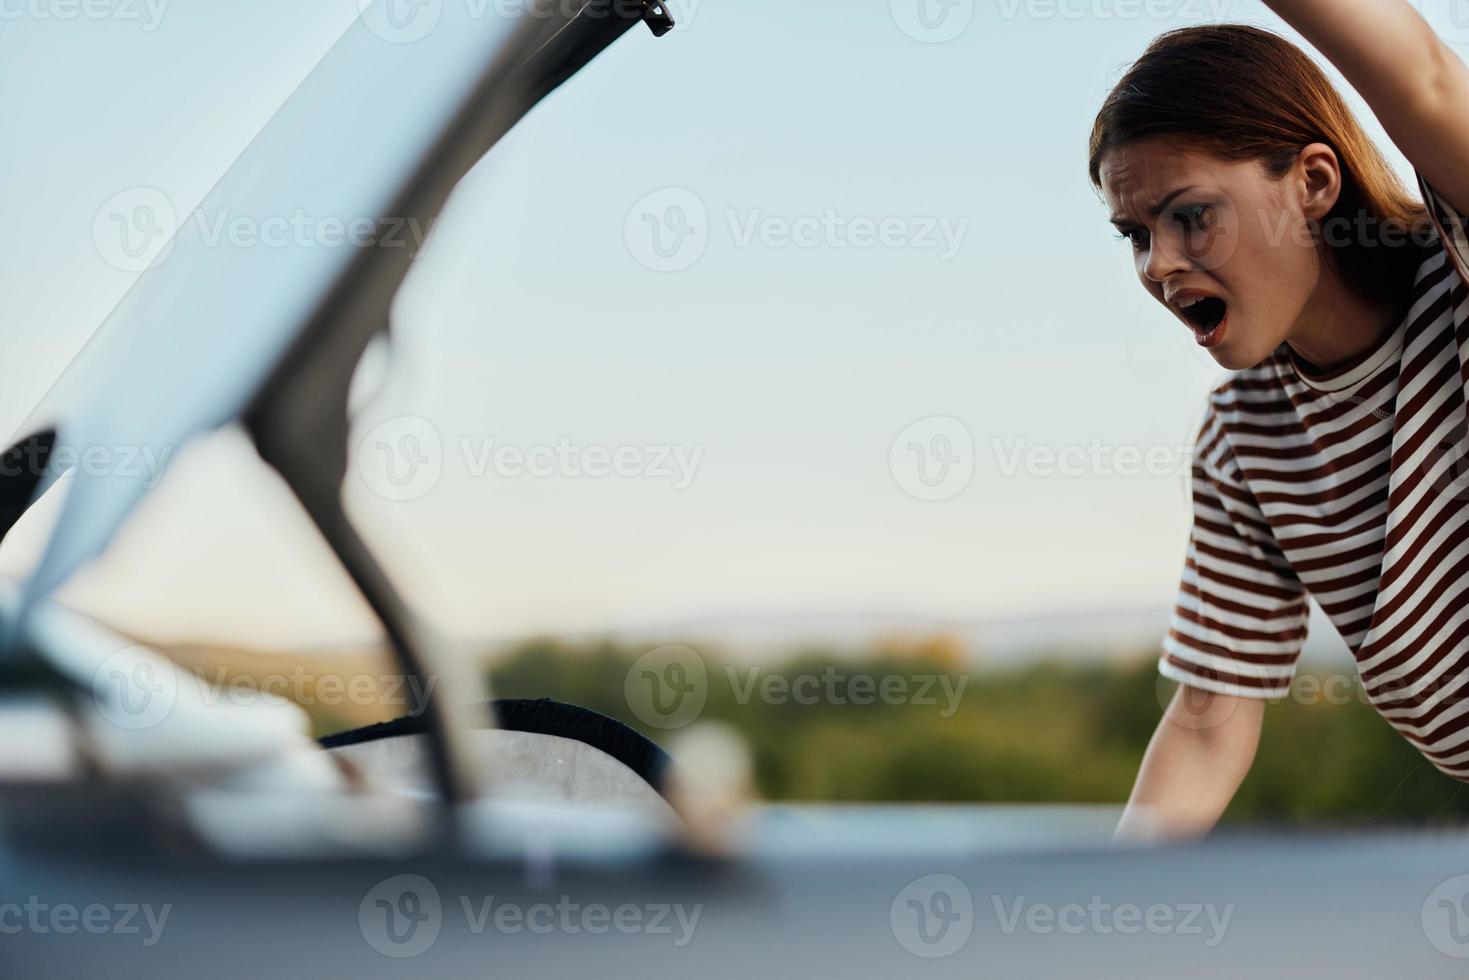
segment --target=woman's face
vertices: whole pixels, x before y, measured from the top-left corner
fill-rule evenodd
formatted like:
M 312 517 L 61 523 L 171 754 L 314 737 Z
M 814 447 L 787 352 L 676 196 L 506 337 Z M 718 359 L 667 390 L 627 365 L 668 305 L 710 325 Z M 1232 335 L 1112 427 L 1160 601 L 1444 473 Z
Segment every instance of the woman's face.
M 1136 272 L 1145 289 L 1170 310 L 1223 368 L 1238 370 L 1259 364 L 1285 341 L 1313 295 L 1322 274 L 1320 256 L 1310 234 L 1307 211 L 1320 207 L 1314 195 L 1294 193 L 1305 188 L 1291 179 L 1273 180 L 1258 161 L 1231 161 L 1159 140 L 1146 140 L 1106 152 L 1099 171 L 1112 220 L 1132 252 Z

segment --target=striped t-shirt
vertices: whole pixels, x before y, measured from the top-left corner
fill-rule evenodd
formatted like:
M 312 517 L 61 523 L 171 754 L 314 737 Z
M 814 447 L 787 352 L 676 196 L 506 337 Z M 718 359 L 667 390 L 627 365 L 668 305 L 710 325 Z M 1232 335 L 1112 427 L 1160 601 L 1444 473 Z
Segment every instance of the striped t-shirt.
M 1316 599 L 1355 656 L 1363 690 L 1379 712 L 1441 771 L 1469 782 L 1469 596 L 1469 429 L 1465 403 L 1469 374 L 1469 245 L 1464 220 L 1420 175 L 1419 183 L 1437 234 L 1418 269 L 1411 307 L 1396 329 L 1350 363 L 1324 375 L 1303 369 L 1284 345 L 1262 364 L 1236 373 L 1212 392 L 1192 463 L 1193 524 L 1180 591 L 1158 668 L 1165 676 L 1205 690 L 1252 697 L 1286 697 L 1306 635 L 1309 595 Z

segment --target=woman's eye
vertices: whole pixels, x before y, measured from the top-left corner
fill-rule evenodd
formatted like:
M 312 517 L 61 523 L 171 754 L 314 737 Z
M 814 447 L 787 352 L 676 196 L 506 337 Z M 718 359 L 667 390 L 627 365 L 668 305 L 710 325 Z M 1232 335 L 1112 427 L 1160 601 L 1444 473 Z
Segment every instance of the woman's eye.
M 1139 227 L 1139 228 L 1130 229 L 1120 232 L 1117 237 L 1122 240 L 1126 240 L 1130 242 L 1134 251 L 1142 251 L 1147 248 L 1148 242 L 1148 234 L 1147 229 Z
M 1213 209 L 1210 205 L 1200 204 L 1186 207 L 1175 212 L 1175 219 L 1188 230 L 1205 230 L 1212 225 L 1214 218 Z

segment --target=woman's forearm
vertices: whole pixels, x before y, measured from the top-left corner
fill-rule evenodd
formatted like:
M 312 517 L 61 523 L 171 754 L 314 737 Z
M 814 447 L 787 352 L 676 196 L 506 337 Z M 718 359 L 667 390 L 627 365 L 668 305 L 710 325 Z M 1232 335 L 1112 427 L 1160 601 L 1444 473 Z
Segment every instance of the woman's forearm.
M 1408 104 L 1435 84 L 1443 54 L 1452 54 L 1409 0 L 1264 0 L 1268 6 L 1332 62 L 1380 115 L 1399 104 Z
M 1117 840 L 1175 839 L 1202 836 L 1215 825 L 1247 774 L 1258 746 L 1264 703 L 1258 700 L 1213 694 L 1185 686 L 1179 688 L 1151 740 L 1132 793 L 1116 833 Z
M 1469 134 L 1464 123 L 1469 122 L 1469 69 L 1408 0 L 1264 0 L 1271 9 L 1317 48 L 1364 98 L 1390 136 L 1417 168 L 1459 208 L 1469 207 Z

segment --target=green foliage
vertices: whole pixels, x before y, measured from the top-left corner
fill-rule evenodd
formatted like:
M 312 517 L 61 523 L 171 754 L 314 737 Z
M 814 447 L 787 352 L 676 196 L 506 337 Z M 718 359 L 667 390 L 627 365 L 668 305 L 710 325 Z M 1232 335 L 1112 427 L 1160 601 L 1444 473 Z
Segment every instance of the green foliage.
M 921 648 L 900 653 L 875 651 L 856 657 L 809 650 L 761 667 L 727 662 L 705 653 L 709 696 L 700 718 L 727 722 L 743 734 L 752 751 L 760 793 L 775 800 L 1122 803 L 1173 686 L 1160 680 L 1150 657 L 1113 665 L 1042 662 L 1015 670 L 963 673 L 957 658 Z M 1351 698 L 1337 704 L 1295 697 L 1269 706 L 1256 764 L 1226 816 L 1226 823 L 1423 825 L 1469 817 L 1469 791 L 1438 773 L 1367 705 Z M 666 745 L 671 733 L 644 725 L 624 699 L 626 674 L 639 652 L 607 643 L 573 646 L 545 639 L 522 644 L 491 669 L 491 686 L 497 697 L 549 697 L 580 704 L 620 719 Z M 902 678 L 911 694 L 927 683 L 928 698 L 855 705 L 849 697 L 763 697 L 761 683 L 785 684 L 834 674 L 843 693 L 855 677 Z

